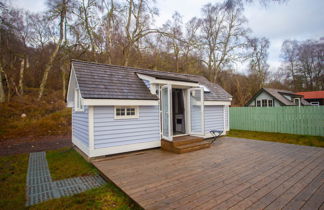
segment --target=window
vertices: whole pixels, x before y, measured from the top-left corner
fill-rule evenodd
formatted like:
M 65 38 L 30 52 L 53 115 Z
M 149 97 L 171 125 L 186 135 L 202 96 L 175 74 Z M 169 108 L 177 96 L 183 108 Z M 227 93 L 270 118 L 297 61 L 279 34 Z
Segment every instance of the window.
M 294 98 L 294 103 L 298 106 L 300 106 L 300 98 Z
M 256 101 L 256 106 L 259 107 L 261 107 L 261 101 L 259 100 Z
M 138 118 L 138 107 L 129 107 L 124 106 L 120 107 L 115 107 L 115 119 L 123 119 L 134 118 Z
M 309 103 L 313 106 L 319 106 L 321 104 L 318 102 L 311 102 Z
M 74 105 L 75 111 L 84 111 L 83 107 L 83 103 L 82 98 L 80 92 L 79 88 L 78 90 L 77 88 L 75 91 L 75 107 Z
M 262 99 L 262 107 L 267 107 L 267 99 Z
M 273 101 L 272 100 L 268 100 L 268 105 L 269 107 L 273 107 Z

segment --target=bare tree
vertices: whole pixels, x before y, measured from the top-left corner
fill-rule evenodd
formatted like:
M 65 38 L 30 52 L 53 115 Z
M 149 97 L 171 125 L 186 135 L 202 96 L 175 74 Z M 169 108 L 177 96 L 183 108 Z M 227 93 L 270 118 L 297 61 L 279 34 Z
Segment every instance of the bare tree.
M 255 75 L 256 79 L 257 89 L 259 89 L 264 86 L 269 66 L 267 63 L 268 55 L 268 51 L 270 43 L 268 39 L 264 38 L 255 38 L 249 40 L 249 44 L 251 48 L 252 49 L 250 62 L 249 67 L 250 72 L 254 75 Z
M 104 46 L 105 44 L 105 51 L 107 55 L 107 63 L 110 64 L 112 63 L 112 53 L 111 53 L 113 46 L 113 37 L 114 31 L 117 31 L 118 29 L 115 25 L 116 21 L 117 22 L 119 9 L 118 8 L 120 7 L 118 3 L 114 2 L 114 0 L 103 0 L 103 4 L 106 10 L 107 10 L 107 14 L 103 17 L 103 37 L 105 37 Z
M 95 40 L 97 36 L 96 31 L 97 28 L 99 24 L 99 20 L 98 11 L 102 9 L 99 0 L 80 0 L 82 1 L 77 1 L 76 6 L 78 9 L 76 13 L 77 17 L 76 24 L 79 25 L 82 32 L 84 31 L 86 32 L 87 40 L 89 43 L 91 50 L 93 58 L 94 59 L 96 60 L 97 45 Z
M 175 12 L 172 17 L 172 20 L 168 20 L 163 26 L 162 31 L 168 34 L 168 36 L 164 36 L 167 49 L 171 49 L 171 53 L 173 54 L 175 62 L 175 71 L 179 73 L 180 63 L 180 59 L 182 48 L 184 42 L 183 39 L 182 24 L 183 24 L 181 15 L 177 12 Z
M 185 31 L 185 35 L 184 40 L 186 41 L 182 43 L 183 45 L 183 50 L 184 62 L 186 73 L 187 73 L 191 72 L 190 68 L 193 64 L 197 62 L 197 60 L 195 59 L 190 59 L 193 57 L 199 57 L 198 53 L 200 48 L 199 35 L 199 30 L 201 26 L 201 20 L 195 17 L 190 20 L 186 23 Z M 195 52 L 196 50 L 196 54 L 192 54 Z
M 65 26 L 68 9 L 69 4 L 69 0 L 57 0 L 55 1 L 51 1 L 50 0 L 49 5 L 52 10 L 53 14 L 52 18 L 54 19 L 59 18 L 59 39 L 55 46 L 55 47 L 49 58 L 49 60 L 46 65 L 41 83 L 38 98 L 39 101 L 42 98 L 47 81 L 49 72 L 52 67 L 55 58 L 58 53 L 61 46 L 64 41 L 65 37 Z
M 227 9 L 224 4 L 208 4 L 203 7 L 202 11 L 203 11 L 201 39 L 204 47 L 205 55 L 206 59 L 203 60 L 207 66 L 209 72 L 209 76 L 213 82 L 216 82 L 219 73 L 225 66 L 238 60 L 240 56 L 235 50 L 245 47 L 245 42 L 243 39 L 246 35 L 248 31 L 245 25 L 246 21 L 242 14 L 242 10 L 239 6 L 231 9 Z
M 297 78 L 297 72 L 298 66 L 297 62 L 298 58 L 298 42 L 295 40 L 285 40 L 282 45 L 281 52 L 281 57 L 283 60 L 283 64 L 282 68 L 287 72 L 287 76 L 292 79 L 292 81 L 294 89 L 298 89 Z
M 299 71 L 304 77 L 305 84 L 307 89 L 313 90 L 322 89 L 324 85 L 323 86 L 324 68 L 323 64 L 324 56 L 324 44 L 320 43 L 316 41 L 308 40 L 300 44 L 299 49 L 298 59 L 300 63 L 300 67 Z
M 125 21 L 126 23 L 124 28 L 125 36 L 125 43 L 122 50 L 124 58 L 124 63 L 123 61 L 124 66 L 128 66 L 129 62 L 130 54 L 132 48 L 137 44 L 138 44 L 141 39 L 150 34 L 154 33 L 158 33 L 158 29 L 153 29 L 149 26 L 151 26 L 151 22 L 154 16 L 158 14 L 158 10 L 155 8 L 150 6 L 153 1 L 149 0 L 129 0 L 127 5 L 125 5 L 126 10 L 125 15 L 126 19 Z
M 324 88 L 324 69 L 323 65 L 324 55 L 324 46 L 323 42 L 315 40 L 309 40 L 301 42 L 287 40 L 284 41 L 282 46 L 281 55 L 283 59 L 282 67 L 281 68 L 285 71 L 287 76 L 287 80 L 292 82 L 294 90 L 305 90 L 303 89 L 312 90 L 320 90 Z
M 5 101 L 6 98 L 5 95 L 3 81 L 2 77 L 3 71 L 2 66 L 0 61 L 0 103 L 6 102 Z

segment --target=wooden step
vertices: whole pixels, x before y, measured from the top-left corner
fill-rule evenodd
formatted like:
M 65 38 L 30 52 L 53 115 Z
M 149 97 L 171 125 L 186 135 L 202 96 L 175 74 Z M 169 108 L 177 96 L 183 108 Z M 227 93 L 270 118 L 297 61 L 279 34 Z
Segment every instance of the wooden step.
M 164 150 L 171 152 L 177 153 L 179 154 L 194 151 L 201 149 L 208 148 L 210 147 L 210 143 L 206 141 L 202 138 L 201 137 L 189 136 L 180 136 L 182 137 L 177 137 L 172 140 L 174 141 L 170 141 L 162 139 L 161 142 L 161 148 Z
M 210 146 L 210 142 L 204 141 L 200 141 L 202 142 L 197 142 L 189 144 L 178 146 L 175 147 L 175 149 L 176 153 L 180 154 L 183 153 L 195 151 L 206 148 L 209 148 Z
M 182 137 L 178 137 L 174 138 L 172 142 L 174 146 L 186 145 L 187 144 L 195 143 L 203 141 L 203 138 L 199 137 L 191 136 L 180 136 Z

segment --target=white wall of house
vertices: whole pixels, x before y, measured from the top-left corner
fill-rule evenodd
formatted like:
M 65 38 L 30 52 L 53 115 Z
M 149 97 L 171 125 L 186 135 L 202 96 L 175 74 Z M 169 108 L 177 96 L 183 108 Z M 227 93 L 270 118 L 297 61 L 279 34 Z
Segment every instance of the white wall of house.
M 73 107 L 72 112 L 72 142 L 80 148 L 84 153 L 88 154 L 89 148 L 89 123 L 88 112 L 88 108 L 89 107 L 85 106 L 83 111 L 76 111 Z
M 114 119 L 114 106 L 103 106 L 101 107 L 94 107 L 94 149 L 118 146 L 140 143 L 152 141 L 160 140 L 160 126 L 159 113 L 158 106 L 139 106 L 139 114 L 138 118 L 128 119 Z
M 210 130 L 222 130 L 226 132 L 227 128 L 226 127 L 228 119 L 228 114 L 226 114 L 226 107 L 222 105 L 214 105 L 210 106 L 205 106 L 204 109 L 204 125 L 205 137 L 210 137 Z

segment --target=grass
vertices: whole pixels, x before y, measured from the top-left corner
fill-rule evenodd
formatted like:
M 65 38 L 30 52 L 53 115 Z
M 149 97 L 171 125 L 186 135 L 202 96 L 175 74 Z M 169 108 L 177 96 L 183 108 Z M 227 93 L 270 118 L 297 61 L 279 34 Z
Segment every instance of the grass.
M 46 156 L 48 161 L 49 167 L 51 174 L 53 180 L 57 180 L 74 177 L 79 176 L 92 175 L 97 173 L 96 169 L 93 165 L 89 163 L 80 155 L 73 149 L 71 148 L 64 148 L 59 150 L 51 151 L 47 152 Z
M 280 133 L 260 132 L 255 131 L 235 130 L 230 130 L 227 135 L 231 137 L 237 137 L 250 139 L 261 140 L 285 143 L 303 145 L 311 146 L 324 147 L 324 137 L 318 136 L 299 135 L 289 134 Z
M 130 198 L 121 191 L 112 183 L 108 182 L 107 184 L 101 187 L 94 189 L 72 196 L 52 200 L 32 206 L 30 209 L 140 209 Z M 0 209 L 25 209 L 26 198 L 25 200 L 26 175 L 28 163 L 28 157 L 27 153 L 22 155 L 0 156 Z M 47 152 L 47 158 L 52 178 L 57 180 L 77 176 L 94 174 L 98 172 L 91 164 L 87 162 L 74 150 L 65 148 L 65 149 L 56 150 Z
M 10 156 L 0 157 L 0 209 L 23 209 L 25 204 L 25 189 L 26 175 L 28 160 L 28 154 L 22 154 L 20 155 L 14 155 Z
M 115 187 L 112 183 L 109 183 L 104 186 L 75 195 L 58 199 L 51 200 L 31 207 L 31 209 L 91 209 L 121 209 L 119 210 L 126 209 L 141 209 L 137 205 L 130 200 L 125 194 Z

